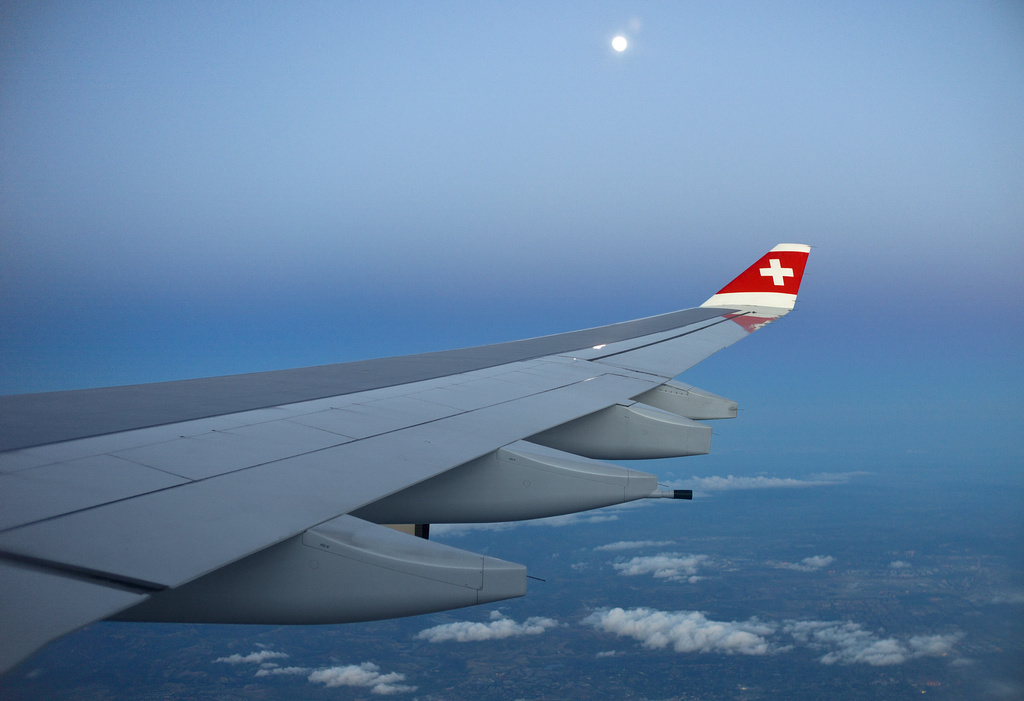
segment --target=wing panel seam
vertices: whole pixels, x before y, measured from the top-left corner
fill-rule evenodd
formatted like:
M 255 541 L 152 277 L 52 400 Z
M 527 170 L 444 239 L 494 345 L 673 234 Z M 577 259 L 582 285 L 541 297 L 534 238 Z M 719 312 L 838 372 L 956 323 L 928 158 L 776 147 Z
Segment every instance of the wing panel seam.
M 704 326 L 664 338 L 653 341 L 624 350 L 593 358 L 590 362 L 599 362 L 613 357 L 681 338 L 708 329 L 725 322 L 730 321 L 735 318 L 749 314 L 750 312 L 733 313 L 730 317 L 720 319 Z
M 29 569 L 56 574 L 75 580 L 88 582 L 118 589 L 138 594 L 150 594 L 167 589 L 166 585 L 90 569 L 53 561 L 5 551 L 0 551 L 0 559 Z
M 501 406 L 528 398 L 538 396 L 579 384 L 602 374 L 627 377 L 600 367 L 600 374 L 534 392 L 520 397 L 499 401 L 484 407 L 459 411 L 453 414 L 410 424 L 371 435 L 283 457 L 196 479 L 183 478 L 189 480 L 183 484 L 169 486 L 91 505 L 0 529 L 0 533 L 7 533 L 76 514 L 82 513 L 138 498 L 179 488 L 188 485 L 196 485 L 230 475 L 234 475 L 261 467 L 355 444 L 411 429 L 466 415 L 489 408 Z M 154 469 L 170 475 L 180 476 L 166 470 L 161 470 L 127 458 L 120 458 L 148 469 Z M 15 557 L 1 551 L 0 556 Z M 121 457 L 110 453 L 103 453 L 115 457 Z M 290 421 L 284 417 L 281 421 Z

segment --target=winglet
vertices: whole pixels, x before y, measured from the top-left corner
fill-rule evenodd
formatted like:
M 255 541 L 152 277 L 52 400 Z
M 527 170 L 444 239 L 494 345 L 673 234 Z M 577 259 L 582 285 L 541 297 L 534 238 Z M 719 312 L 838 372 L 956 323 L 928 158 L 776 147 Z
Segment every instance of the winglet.
M 793 309 L 810 249 L 806 244 L 779 244 L 700 306 L 705 307 L 764 307 L 789 310 Z

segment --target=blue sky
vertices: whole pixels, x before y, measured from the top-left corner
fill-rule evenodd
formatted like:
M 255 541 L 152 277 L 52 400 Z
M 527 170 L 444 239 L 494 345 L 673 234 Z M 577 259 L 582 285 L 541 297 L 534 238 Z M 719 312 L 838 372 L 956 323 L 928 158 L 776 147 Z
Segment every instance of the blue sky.
M 813 244 L 796 312 L 686 372 L 682 380 L 740 401 L 739 419 L 716 423 L 711 456 L 636 465 L 672 481 L 750 483 L 842 477 L 835 487 L 715 495 L 579 527 L 574 535 L 489 538 L 454 545 L 519 561 L 554 579 L 508 607 L 516 621 L 547 615 L 572 624 L 544 634 L 580 637 L 580 622 L 567 614 L 583 602 L 625 606 L 645 598 L 650 582 L 624 587 L 609 565 L 579 575 L 579 589 L 555 587 L 557 554 L 612 541 L 676 538 L 677 550 L 726 559 L 749 549 L 758 562 L 704 590 L 661 591 L 665 611 L 719 605 L 713 620 L 744 621 L 765 557 L 798 562 L 826 556 L 862 585 L 864 567 L 874 557 L 886 583 L 894 552 L 920 552 L 913 566 L 1011 587 L 1014 622 L 1022 583 L 1024 325 L 1016 308 L 1024 296 L 1024 9 L 1019 2 L 817 2 L 255 3 L 181 2 L 5 2 L 0 5 L 0 395 L 286 368 L 489 343 L 583 328 L 697 305 L 779 241 Z M 289 651 L 295 664 L 325 665 L 336 643 L 355 664 L 370 659 L 426 688 L 441 682 L 411 667 L 408 640 L 428 624 L 411 619 L 349 627 L 203 631 L 103 624 L 61 640 L 37 658 L 87 689 L 107 675 L 116 691 L 138 655 L 148 684 L 165 689 L 164 673 L 189 655 L 203 660 L 267 649 Z M 908 598 L 914 630 L 889 632 L 891 621 L 848 616 L 872 636 L 965 633 L 961 654 L 1000 662 L 1013 682 L 1014 651 L 984 654 L 982 629 L 1000 616 L 942 586 L 946 614 L 925 620 Z M 822 588 L 800 614 L 825 621 L 838 617 Z M 625 666 L 680 668 L 644 649 Z M 437 621 L 487 621 L 487 610 L 469 608 Z M 464 679 L 466 649 L 448 667 Z M 610 48 L 617 33 L 631 42 L 621 55 Z M 947 552 L 985 556 L 965 565 Z
M 1016 3 L 534 3 L 507 5 L 468 3 L 5 3 L 0 43 L 0 392 L 10 393 L 141 382 L 307 365 L 508 340 L 623 320 L 698 304 L 777 241 L 814 244 L 797 313 L 698 367 L 684 379 L 742 401 L 744 429 L 732 428 L 733 444 L 777 442 L 778 467 L 903 454 L 1017 467 L 1024 455 L 1017 427 L 1022 414 L 1020 357 L 1024 326 L 1008 306 L 1024 297 L 1024 12 Z M 631 44 L 619 55 L 609 43 L 620 32 Z

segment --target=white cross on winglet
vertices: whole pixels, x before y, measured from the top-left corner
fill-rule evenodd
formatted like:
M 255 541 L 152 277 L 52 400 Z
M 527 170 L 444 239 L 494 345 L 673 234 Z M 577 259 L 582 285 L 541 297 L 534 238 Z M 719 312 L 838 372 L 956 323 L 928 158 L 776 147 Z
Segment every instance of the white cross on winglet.
M 769 262 L 769 267 L 759 269 L 761 276 L 772 277 L 775 286 L 783 286 L 785 277 L 794 277 L 794 273 L 792 268 L 782 268 L 779 259 L 773 257 Z

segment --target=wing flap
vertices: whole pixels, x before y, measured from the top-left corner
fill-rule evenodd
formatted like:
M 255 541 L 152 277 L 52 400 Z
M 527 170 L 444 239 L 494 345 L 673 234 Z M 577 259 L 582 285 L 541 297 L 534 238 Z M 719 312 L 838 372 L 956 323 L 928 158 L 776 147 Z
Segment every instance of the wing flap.
M 30 566 L 0 560 L 0 670 L 5 670 L 17 664 L 37 649 L 52 640 L 91 622 L 115 613 L 144 600 L 145 594 L 105 585 Z

